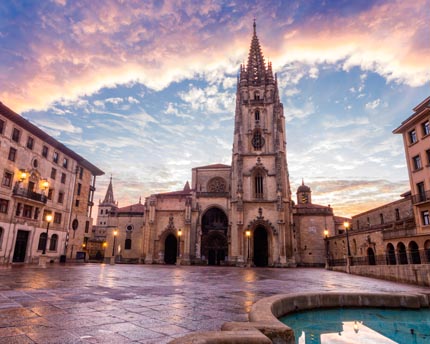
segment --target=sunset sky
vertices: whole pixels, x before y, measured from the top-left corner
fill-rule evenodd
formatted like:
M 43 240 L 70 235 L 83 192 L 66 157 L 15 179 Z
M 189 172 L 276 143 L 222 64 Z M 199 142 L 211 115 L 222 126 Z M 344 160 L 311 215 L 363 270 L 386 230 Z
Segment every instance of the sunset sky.
M 311 187 L 314 203 L 333 206 L 337 215 L 353 215 L 399 198 L 409 187 L 402 138 L 391 133 L 430 92 L 430 0 L 342 1 L 324 0 L 282 1 L 177 1 L 43 0 L 37 1 L 0 1 L 0 101 L 102 169 L 107 174 L 98 178 L 96 200 L 103 198 L 112 173 L 115 197 L 121 206 L 130 205 L 152 193 L 179 190 L 191 176 L 191 168 L 214 163 L 231 164 L 236 82 L 240 63 L 246 61 L 251 40 L 253 18 L 257 23 L 257 32 L 266 61 L 271 61 L 277 74 L 286 122 L 288 165 L 293 196 L 302 179 Z

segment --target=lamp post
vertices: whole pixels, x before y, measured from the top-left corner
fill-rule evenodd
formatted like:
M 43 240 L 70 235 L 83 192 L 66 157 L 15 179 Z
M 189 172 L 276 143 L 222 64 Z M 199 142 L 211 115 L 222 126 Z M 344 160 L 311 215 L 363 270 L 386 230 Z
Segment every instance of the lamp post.
M 45 255 L 46 253 L 47 243 L 48 241 L 49 227 L 52 220 L 52 216 L 51 214 L 47 214 L 45 218 L 45 219 L 47 223 L 46 238 L 44 246 L 42 253 L 42 255 Z
M 179 265 L 180 265 L 180 261 L 181 253 L 180 251 L 181 247 L 180 243 L 181 243 L 182 230 L 180 229 L 179 228 L 177 233 L 178 237 L 178 245 L 177 260 L 176 264 Z
M 329 249 L 328 245 L 329 245 L 328 239 L 328 235 L 329 233 L 328 229 L 324 229 L 324 233 L 325 251 L 325 268 L 327 269 L 329 265 Z
M 113 232 L 114 239 L 113 240 L 112 256 L 113 258 L 115 255 L 115 249 L 116 241 L 116 237 L 118 233 L 117 229 L 116 231 L 115 229 Z
M 251 232 L 248 228 L 245 232 L 245 234 L 247 238 L 247 265 L 250 266 L 250 242 Z
M 349 239 L 349 233 L 348 235 L 349 226 L 350 226 L 349 222 L 345 221 L 344 224 L 345 229 L 346 233 L 347 245 L 347 256 L 350 257 L 351 255 Z

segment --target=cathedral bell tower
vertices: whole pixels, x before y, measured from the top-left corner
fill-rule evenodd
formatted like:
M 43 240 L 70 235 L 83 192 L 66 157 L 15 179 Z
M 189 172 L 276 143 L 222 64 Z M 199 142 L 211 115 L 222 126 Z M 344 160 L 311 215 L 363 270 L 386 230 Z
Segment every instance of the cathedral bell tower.
M 285 266 L 293 262 L 292 236 L 291 227 L 292 220 L 291 203 L 291 195 L 286 157 L 285 118 L 283 112 L 283 106 L 280 101 L 276 75 L 273 75 L 271 62 L 265 63 L 256 30 L 255 20 L 247 64 L 240 66 L 237 87 L 231 179 L 231 236 L 230 259 L 258 266 Z

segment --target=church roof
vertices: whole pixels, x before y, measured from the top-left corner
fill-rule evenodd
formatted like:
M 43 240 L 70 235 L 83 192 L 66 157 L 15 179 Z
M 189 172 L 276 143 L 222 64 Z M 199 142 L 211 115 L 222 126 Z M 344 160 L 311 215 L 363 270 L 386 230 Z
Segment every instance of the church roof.
M 304 180 L 302 178 L 302 185 L 299 186 L 297 190 L 297 193 L 304 192 L 311 192 L 311 191 L 310 187 L 304 184 Z
M 201 166 L 193 168 L 194 169 L 211 169 L 224 168 L 228 168 L 232 167 L 230 165 L 220 164 L 213 164 L 211 165 Z
M 120 208 L 117 211 L 117 213 L 144 213 L 145 207 L 144 205 L 139 202 L 140 203 L 138 203 Z
M 192 191 L 192 188 L 191 190 L 188 180 L 184 186 L 183 190 L 170 192 L 156 194 L 156 196 L 183 196 L 190 195 Z

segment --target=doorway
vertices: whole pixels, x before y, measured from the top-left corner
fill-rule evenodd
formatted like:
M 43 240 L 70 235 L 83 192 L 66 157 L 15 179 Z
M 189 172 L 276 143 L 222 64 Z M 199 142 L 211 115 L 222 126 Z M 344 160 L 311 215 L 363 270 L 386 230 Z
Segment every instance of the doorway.
M 177 249 L 178 243 L 177 239 L 173 234 L 169 234 L 166 238 L 165 241 L 164 260 L 165 264 L 175 264 L 177 259 Z
M 24 262 L 25 260 L 28 241 L 29 232 L 28 231 L 18 230 L 17 235 L 15 247 L 13 257 L 13 262 Z
M 266 229 L 263 227 L 258 227 L 254 230 L 253 245 L 253 262 L 255 266 L 260 267 L 264 267 L 268 266 L 268 258 L 269 254 L 268 245 L 268 237 Z

